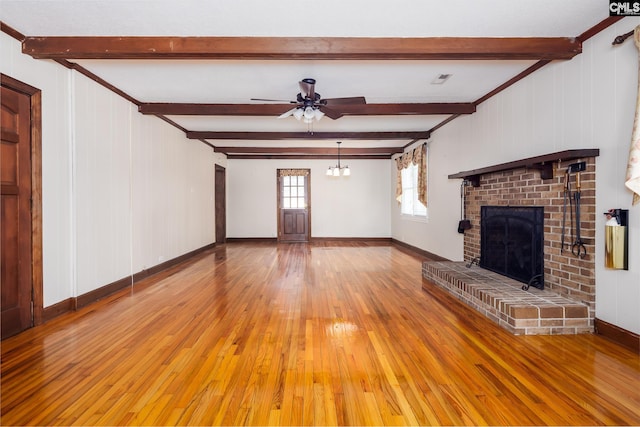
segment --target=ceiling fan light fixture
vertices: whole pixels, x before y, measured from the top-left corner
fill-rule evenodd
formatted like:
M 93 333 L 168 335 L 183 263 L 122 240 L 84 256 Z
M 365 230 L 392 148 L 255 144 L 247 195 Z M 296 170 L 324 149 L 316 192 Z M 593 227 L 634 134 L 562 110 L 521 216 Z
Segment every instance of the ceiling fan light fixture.
M 304 110 L 302 108 L 298 108 L 294 111 L 293 115 L 296 119 L 297 120 L 301 120 L 304 114 Z
M 323 99 L 320 93 L 315 91 L 315 86 L 316 80 L 312 78 L 305 78 L 299 81 L 300 92 L 296 94 L 296 101 L 285 101 L 273 99 L 251 98 L 254 101 L 262 101 L 285 102 L 297 105 L 292 109 L 279 115 L 278 118 L 283 118 L 293 116 L 296 120 L 301 121 L 308 125 L 310 132 L 312 123 L 319 120 L 326 115 L 322 108 L 325 107 L 329 112 L 328 117 L 333 120 L 338 119 L 344 115 L 341 111 L 333 109 L 334 105 L 362 105 L 367 103 L 363 96 L 340 98 Z
M 343 170 L 343 176 L 350 176 L 351 174 L 351 172 L 348 166 L 345 166 Z
M 315 118 L 315 115 L 314 108 L 310 106 L 306 107 L 305 106 L 304 112 L 303 114 L 305 119 L 311 120 Z

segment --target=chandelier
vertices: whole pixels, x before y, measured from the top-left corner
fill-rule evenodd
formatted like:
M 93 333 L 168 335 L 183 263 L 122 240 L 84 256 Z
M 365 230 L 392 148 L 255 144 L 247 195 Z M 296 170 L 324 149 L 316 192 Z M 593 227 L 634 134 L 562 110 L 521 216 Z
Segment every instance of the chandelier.
M 331 167 L 329 167 L 326 173 L 327 176 L 333 176 L 337 177 L 341 175 L 346 176 L 350 176 L 351 173 L 349 167 L 347 166 L 342 167 L 340 163 L 340 147 L 341 141 L 337 141 L 338 147 L 338 151 L 337 166 Z

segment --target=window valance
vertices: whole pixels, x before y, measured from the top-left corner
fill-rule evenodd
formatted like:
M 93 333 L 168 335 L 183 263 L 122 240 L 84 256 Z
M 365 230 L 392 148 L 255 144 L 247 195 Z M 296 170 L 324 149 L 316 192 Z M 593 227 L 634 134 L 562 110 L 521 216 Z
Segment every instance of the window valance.
M 402 169 L 409 167 L 412 164 L 418 166 L 418 199 L 426 208 L 427 204 L 427 190 L 426 181 L 427 175 L 426 152 L 426 144 L 423 144 L 413 150 L 407 151 L 395 159 L 397 168 L 396 199 L 400 204 L 402 197 Z
M 308 176 L 309 174 L 309 170 L 307 169 L 278 169 L 278 176 L 282 177 L 285 176 Z

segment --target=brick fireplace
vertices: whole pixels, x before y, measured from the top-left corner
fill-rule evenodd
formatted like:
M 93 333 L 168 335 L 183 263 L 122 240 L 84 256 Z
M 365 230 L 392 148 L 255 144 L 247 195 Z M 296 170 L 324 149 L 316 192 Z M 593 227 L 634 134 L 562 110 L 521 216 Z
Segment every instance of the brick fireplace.
M 539 163 L 522 165 L 518 162 L 454 175 L 449 178 L 458 178 L 473 175 L 474 185 L 466 187 L 465 207 L 467 219 L 471 221 L 472 227 L 464 232 L 464 263 L 424 263 L 422 276 L 429 281 L 445 288 L 462 300 L 517 334 L 564 334 L 592 332 L 595 310 L 595 283 L 594 246 L 596 217 L 595 206 L 595 157 L 582 157 L 578 160 L 586 163 L 586 169 L 580 173 L 581 197 L 580 233 L 588 254 L 582 259 L 572 254 L 570 245 L 575 238 L 575 230 L 572 232 L 569 210 L 566 214 L 565 249 L 561 248 L 565 181 L 565 172 L 569 165 L 579 161 L 574 157 L 553 162 L 545 161 L 542 173 Z M 522 290 L 522 283 L 513 280 L 482 269 L 478 265 L 467 266 L 473 260 L 481 257 L 480 220 L 481 206 L 508 206 L 515 207 L 538 206 L 544 209 L 544 237 L 543 241 L 544 263 L 544 290 L 534 289 Z M 569 180 L 572 192 L 576 190 L 576 173 L 572 173 Z

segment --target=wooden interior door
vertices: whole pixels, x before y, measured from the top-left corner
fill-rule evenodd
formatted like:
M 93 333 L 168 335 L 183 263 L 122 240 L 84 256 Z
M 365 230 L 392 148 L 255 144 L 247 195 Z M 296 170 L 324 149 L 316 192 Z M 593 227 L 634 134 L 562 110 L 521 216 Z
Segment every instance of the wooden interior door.
M 0 95 L 1 103 L 0 111 L 1 135 L 0 155 L 1 209 L 0 249 L 1 291 L 1 335 L 3 339 L 33 326 L 32 296 L 33 290 L 31 273 L 32 261 L 31 184 L 31 109 L 29 96 L 2 86 Z
M 278 242 L 308 242 L 310 238 L 310 180 L 309 176 L 310 172 L 307 168 L 302 170 L 278 170 Z
M 224 167 L 215 164 L 215 223 L 216 243 L 221 244 L 226 243 L 226 171 Z

